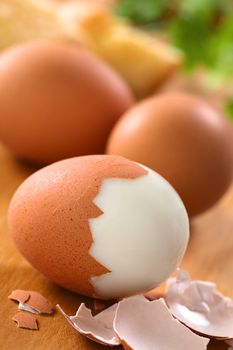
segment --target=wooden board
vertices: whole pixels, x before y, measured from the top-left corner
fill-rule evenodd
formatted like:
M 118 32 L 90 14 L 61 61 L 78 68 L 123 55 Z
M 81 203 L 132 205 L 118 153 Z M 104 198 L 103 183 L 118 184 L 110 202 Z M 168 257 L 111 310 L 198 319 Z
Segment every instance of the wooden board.
M 65 321 L 58 312 L 52 316 L 38 316 L 40 331 L 19 330 L 11 319 L 17 311 L 17 305 L 6 298 L 10 292 L 17 288 L 22 289 L 35 290 L 40 292 L 55 304 L 59 303 L 69 314 L 74 314 L 80 303 L 86 301 L 88 305 L 92 305 L 92 301 L 69 292 L 49 282 L 29 265 L 19 254 L 13 244 L 7 230 L 7 212 L 10 199 L 19 184 L 31 173 L 35 170 L 13 159 L 4 149 L 0 146 L 0 350 L 81 350 L 86 349 L 93 350 L 109 348 L 94 343 L 77 334 Z M 224 293 L 233 298 L 233 187 L 218 205 L 206 214 L 198 218 L 191 223 L 192 233 L 189 247 L 182 266 L 187 269 L 193 277 L 215 281 Z M 213 350 L 228 349 L 222 342 L 212 342 L 208 349 Z

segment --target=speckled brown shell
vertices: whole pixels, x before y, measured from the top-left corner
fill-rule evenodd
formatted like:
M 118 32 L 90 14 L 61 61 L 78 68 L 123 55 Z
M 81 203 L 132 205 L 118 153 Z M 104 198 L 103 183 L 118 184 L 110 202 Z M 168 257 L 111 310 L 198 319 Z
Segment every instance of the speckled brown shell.
M 27 179 L 16 192 L 11 202 L 9 210 L 9 228 L 18 249 L 31 263 L 35 267 L 51 280 L 68 289 L 89 296 L 94 296 L 95 292 L 89 281 L 91 276 L 98 276 L 107 272 L 107 269 L 92 258 L 88 253 L 93 241 L 89 226 L 88 219 L 97 217 L 103 213 L 93 202 L 100 189 L 102 181 L 106 178 L 136 178 L 147 174 L 146 170 L 137 164 L 119 156 L 89 156 L 73 158 L 55 163 L 38 171 Z

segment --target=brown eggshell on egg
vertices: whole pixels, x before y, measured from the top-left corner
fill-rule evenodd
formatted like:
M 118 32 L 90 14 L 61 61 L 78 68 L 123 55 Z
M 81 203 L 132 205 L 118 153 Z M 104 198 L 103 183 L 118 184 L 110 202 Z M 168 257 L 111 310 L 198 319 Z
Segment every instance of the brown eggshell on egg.
M 30 262 L 35 267 L 51 280 L 68 289 L 90 296 L 94 296 L 95 292 L 89 280 L 92 275 L 98 276 L 109 271 L 88 254 L 93 241 L 88 219 L 100 216 L 102 212 L 92 201 L 97 194 L 104 178 L 113 178 L 134 179 L 146 174 L 146 170 L 137 164 L 121 157 L 101 156 L 88 156 L 64 160 L 53 164 L 40 170 L 31 176 L 19 187 L 12 200 L 9 210 L 9 227 L 17 247 Z
M 11 48 L 2 53 L 0 57 L 0 139 L 17 156 L 30 161 L 42 163 L 47 163 L 66 158 L 79 155 L 103 153 L 108 135 L 115 122 L 133 103 L 133 97 L 128 87 L 120 77 L 109 67 L 99 59 L 87 51 L 69 44 L 50 42 L 33 42 L 19 45 Z
M 224 194 L 232 180 L 232 131 L 224 117 L 213 107 L 204 100 L 194 95 L 174 92 L 156 96 L 142 102 L 132 108 L 118 121 L 111 134 L 108 142 L 107 153 L 120 155 L 141 163 L 158 172 L 170 182 L 182 198 L 190 216 L 196 215 L 208 209 Z

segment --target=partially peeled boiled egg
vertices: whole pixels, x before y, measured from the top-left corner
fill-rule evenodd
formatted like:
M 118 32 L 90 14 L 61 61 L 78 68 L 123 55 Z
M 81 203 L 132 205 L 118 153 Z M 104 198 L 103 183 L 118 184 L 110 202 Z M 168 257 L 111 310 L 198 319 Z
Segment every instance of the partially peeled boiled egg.
M 68 289 L 88 296 L 106 299 L 119 298 L 143 292 L 152 289 L 169 277 L 179 264 L 187 246 L 189 235 L 189 225 L 187 213 L 181 199 L 170 184 L 157 173 L 137 163 L 118 156 L 101 155 L 72 158 L 55 163 L 40 170 L 29 177 L 17 190 L 11 202 L 9 210 L 9 228 L 18 249 L 32 265 L 51 280 Z

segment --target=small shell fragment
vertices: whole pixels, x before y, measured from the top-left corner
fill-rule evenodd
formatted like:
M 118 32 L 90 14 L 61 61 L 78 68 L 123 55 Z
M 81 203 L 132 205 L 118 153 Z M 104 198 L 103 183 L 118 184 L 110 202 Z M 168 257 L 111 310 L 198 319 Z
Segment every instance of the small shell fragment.
M 86 306 L 82 303 L 77 311 L 75 316 L 68 316 L 62 309 L 58 304 L 57 307 L 58 309 L 75 330 L 76 330 L 80 333 L 88 338 L 101 344 L 107 345 L 111 346 L 120 345 L 120 341 L 118 337 L 113 329 L 113 322 L 115 315 L 117 305 L 115 304 L 101 312 L 97 315 L 93 316 L 90 309 L 86 308 Z
M 8 299 L 23 303 L 25 303 L 30 297 L 30 293 L 28 291 L 20 290 L 15 290 L 13 291 L 12 291 L 10 295 L 9 294 Z
M 39 293 L 34 291 L 15 290 L 7 297 L 10 299 L 19 302 L 19 308 L 20 310 L 30 312 L 36 314 L 51 314 L 53 311 L 53 307 L 51 303 L 44 297 Z
M 37 319 L 33 315 L 23 312 L 18 312 L 17 314 L 13 316 L 12 320 L 16 322 L 18 327 L 32 330 L 38 330 L 38 323 Z
M 214 337 L 220 339 L 224 339 L 233 338 L 233 300 L 227 297 L 223 296 L 220 292 L 216 290 L 216 286 L 214 283 L 197 280 L 195 281 L 191 279 L 187 272 L 179 270 L 176 278 L 170 278 L 167 283 L 167 294 L 165 299 L 170 310 L 174 317 L 191 329 L 199 333 L 209 337 Z
M 120 339 L 125 350 L 159 349 L 170 350 L 170 349 L 177 350 L 202 350 L 207 349 L 208 339 L 199 336 L 195 334 L 183 325 L 172 316 L 163 299 L 156 300 L 151 302 L 142 296 L 137 296 L 121 300 L 118 305 L 114 322 L 114 329 Z

